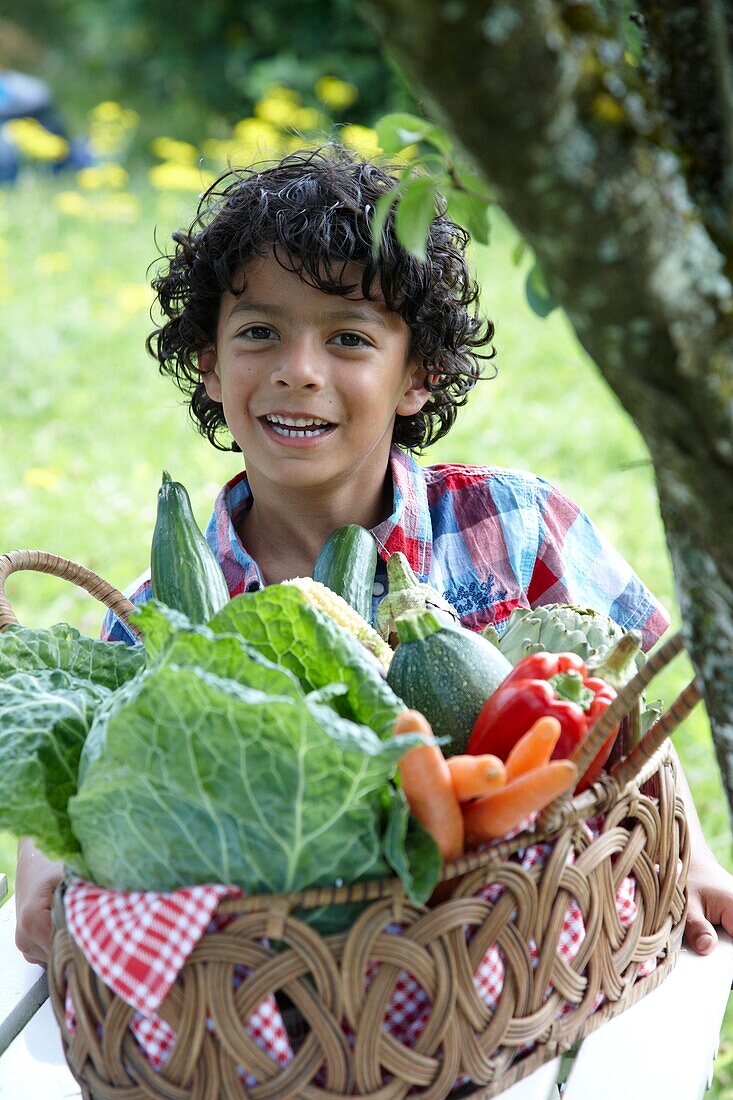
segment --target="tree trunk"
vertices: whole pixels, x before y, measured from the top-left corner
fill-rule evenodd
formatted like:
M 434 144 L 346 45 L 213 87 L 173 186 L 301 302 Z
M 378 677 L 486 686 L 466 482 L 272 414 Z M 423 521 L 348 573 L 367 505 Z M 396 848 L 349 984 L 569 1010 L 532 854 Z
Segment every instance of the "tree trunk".
M 642 433 L 652 457 L 683 618 L 688 651 L 704 694 L 729 807 L 733 816 L 733 306 L 731 228 L 728 185 L 732 167 L 722 154 L 733 147 L 733 111 L 725 97 L 727 39 L 716 62 L 721 80 L 689 104 L 684 98 L 677 59 L 658 52 L 666 43 L 654 39 L 656 5 L 649 3 L 650 68 L 631 65 L 620 31 L 620 5 L 542 0 L 366 0 L 365 9 L 408 78 L 426 97 L 430 114 L 451 132 L 487 178 L 501 205 L 537 254 L 554 297 L 564 306 L 579 338 Z M 695 36 L 697 55 L 717 39 L 704 37 L 706 12 L 716 0 L 696 4 L 666 3 Z M 716 165 L 695 154 L 706 127 L 721 127 L 721 142 L 715 141 Z M 678 30 L 674 40 L 681 59 L 694 52 Z

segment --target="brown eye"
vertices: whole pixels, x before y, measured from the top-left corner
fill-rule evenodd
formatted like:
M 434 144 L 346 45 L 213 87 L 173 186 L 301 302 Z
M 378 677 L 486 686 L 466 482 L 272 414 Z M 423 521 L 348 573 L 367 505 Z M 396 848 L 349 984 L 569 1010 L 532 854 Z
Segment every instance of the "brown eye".
M 274 330 L 268 326 L 264 325 L 255 325 L 243 331 L 240 335 L 247 338 L 258 341 L 267 340 L 278 338 Z
M 347 348 L 352 348 L 367 347 L 371 345 L 359 334 L 347 332 L 339 334 L 334 338 L 334 342 L 342 341 L 339 346 Z

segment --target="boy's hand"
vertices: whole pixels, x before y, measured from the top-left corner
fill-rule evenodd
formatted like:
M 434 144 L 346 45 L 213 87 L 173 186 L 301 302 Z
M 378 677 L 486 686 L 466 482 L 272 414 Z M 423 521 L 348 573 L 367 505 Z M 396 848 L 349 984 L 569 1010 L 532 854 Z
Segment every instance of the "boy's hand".
M 28 962 L 47 966 L 53 932 L 51 914 L 51 908 L 56 887 L 63 876 L 63 863 L 49 861 L 35 846 L 30 839 L 19 839 L 15 889 L 16 907 L 16 945 Z
M 720 925 L 733 936 L 733 877 L 718 862 L 708 848 L 701 850 L 693 844 L 688 877 L 688 911 L 685 932 L 685 942 L 699 954 L 707 954 L 715 947 L 718 937 L 714 925 Z

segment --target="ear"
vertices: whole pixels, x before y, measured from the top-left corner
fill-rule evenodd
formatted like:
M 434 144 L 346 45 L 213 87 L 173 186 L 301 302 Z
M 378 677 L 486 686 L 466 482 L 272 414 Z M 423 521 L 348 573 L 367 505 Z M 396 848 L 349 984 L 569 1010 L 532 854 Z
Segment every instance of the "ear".
M 410 416 L 420 411 L 431 395 L 426 386 L 426 381 L 431 367 L 415 366 L 412 370 L 410 375 L 409 384 L 396 408 L 396 415 Z
M 214 401 L 221 402 L 221 384 L 218 372 L 218 365 L 216 349 L 212 346 L 198 352 L 198 366 L 208 396 Z

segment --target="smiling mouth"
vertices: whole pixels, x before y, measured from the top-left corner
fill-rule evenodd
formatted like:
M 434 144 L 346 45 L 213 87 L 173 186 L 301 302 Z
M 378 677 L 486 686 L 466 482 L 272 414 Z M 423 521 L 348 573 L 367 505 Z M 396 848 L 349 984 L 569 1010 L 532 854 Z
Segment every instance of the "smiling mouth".
M 267 426 L 277 434 L 287 438 L 302 438 L 322 435 L 336 427 L 333 423 L 317 418 L 294 418 L 278 416 L 266 416 L 260 418 Z

